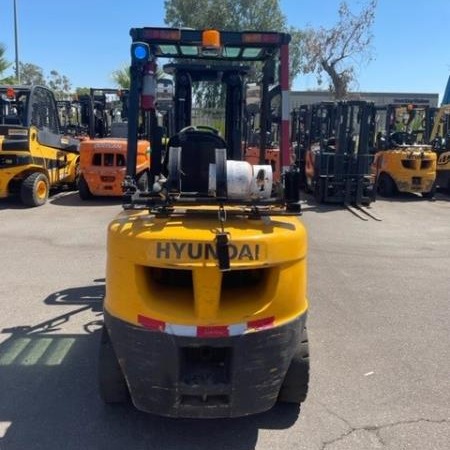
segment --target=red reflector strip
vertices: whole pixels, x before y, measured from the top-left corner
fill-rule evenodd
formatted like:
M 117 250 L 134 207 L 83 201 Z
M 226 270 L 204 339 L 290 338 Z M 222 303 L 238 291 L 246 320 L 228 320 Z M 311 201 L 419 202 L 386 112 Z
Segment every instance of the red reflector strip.
M 204 338 L 209 338 L 228 337 L 229 333 L 228 326 L 198 326 L 197 329 L 197 337 Z
M 250 44 L 271 44 L 269 43 L 278 44 L 280 41 L 280 35 L 276 33 L 242 33 L 242 42 Z
M 140 315 L 138 315 L 138 323 L 147 328 L 154 331 L 159 331 L 164 332 L 165 330 L 165 322 L 153 319 Z
M 149 29 L 144 29 L 144 37 L 147 39 L 162 40 L 179 41 L 181 37 L 181 30 L 165 29 Z
M 250 321 L 246 323 L 240 323 L 229 325 L 207 326 L 192 326 L 172 324 L 140 315 L 137 317 L 138 323 L 144 327 L 153 331 L 158 331 L 177 336 L 185 336 L 203 338 L 218 338 L 236 336 L 242 335 L 250 332 L 255 332 L 274 327 L 275 318 L 271 317 L 267 318 Z
M 259 329 L 257 330 L 263 329 L 270 328 L 274 326 L 274 317 L 270 317 L 268 318 L 260 319 L 247 322 L 247 325 L 248 329 Z

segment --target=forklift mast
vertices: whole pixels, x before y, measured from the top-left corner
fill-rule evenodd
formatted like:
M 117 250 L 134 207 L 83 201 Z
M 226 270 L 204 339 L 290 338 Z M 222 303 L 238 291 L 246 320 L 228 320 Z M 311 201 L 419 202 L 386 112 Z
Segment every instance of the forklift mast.
M 243 129 L 245 97 L 244 92 L 244 78 L 249 70 L 248 65 L 258 62 L 261 73 L 261 93 L 260 130 L 261 156 L 267 146 L 267 137 L 271 130 L 271 103 L 274 96 L 279 95 L 280 160 L 283 172 L 289 172 L 291 168 L 289 140 L 289 49 L 290 35 L 284 33 L 246 31 L 242 32 L 164 28 L 146 28 L 132 28 L 130 32 L 132 39 L 130 77 L 127 172 L 124 187 L 126 203 L 137 192 L 135 167 L 137 142 L 139 126 L 139 111 L 148 112 L 148 127 L 151 146 L 151 186 L 161 179 L 164 168 L 162 162 L 164 151 L 162 127 L 158 123 L 158 107 L 156 99 L 157 73 L 157 58 L 169 58 L 178 61 L 165 67 L 173 75 L 175 87 L 174 112 L 175 131 L 179 132 L 191 126 L 193 96 L 192 83 L 198 81 L 218 81 L 226 87 L 225 110 L 225 129 L 226 157 L 242 161 L 243 149 Z M 299 204 L 298 194 L 293 186 L 287 196 Z
M 128 113 L 128 100 L 129 94 L 127 89 L 101 88 L 90 88 L 89 94 L 79 96 L 79 102 L 81 110 L 81 122 L 83 126 L 87 128 L 88 135 L 91 139 L 97 137 L 103 138 L 109 136 L 110 132 L 110 124 L 112 121 L 111 112 L 108 107 L 107 95 L 114 95 L 118 97 L 120 103 L 121 115 L 121 120 L 126 120 Z
M 200 81 L 211 81 L 220 83 L 225 86 L 226 90 L 225 109 L 225 139 L 231 156 L 239 161 L 242 157 L 242 150 L 241 137 L 243 133 L 242 127 L 243 119 L 244 90 L 243 77 L 249 72 L 249 67 L 244 67 L 232 65 L 214 65 L 202 63 L 172 63 L 164 66 L 164 71 L 174 77 L 175 83 L 175 131 L 176 133 L 185 128 L 191 126 L 192 110 L 192 83 Z
M 307 183 L 319 202 L 342 203 L 346 205 L 367 205 L 375 198 L 370 175 L 370 166 L 374 153 L 375 117 L 375 108 L 373 104 L 362 101 L 342 101 L 337 103 L 325 102 L 306 106 L 307 130 L 299 137 L 298 146 L 304 145 L 301 141 L 306 141 L 305 175 Z

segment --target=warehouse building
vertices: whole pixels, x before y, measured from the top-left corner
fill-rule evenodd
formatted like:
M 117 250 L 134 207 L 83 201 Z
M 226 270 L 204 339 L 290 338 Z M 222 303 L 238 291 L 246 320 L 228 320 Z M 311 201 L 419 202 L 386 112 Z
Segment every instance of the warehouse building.
M 377 92 L 357 92 L 349 94 L 348 99 L 359 100 L 363 100 L 373 102 L 376 106 L 380 106 L 390 104 L 412 104 L 424 106 L 437 107 L 439 100 L 439 94 L 427 93 L 407 93 Z M 333 97 L 331 93 L 327 91 L 292 91 L 290 96 L 291 110 L 304 104 L 310 104 L 329 101 L 333 101 Z

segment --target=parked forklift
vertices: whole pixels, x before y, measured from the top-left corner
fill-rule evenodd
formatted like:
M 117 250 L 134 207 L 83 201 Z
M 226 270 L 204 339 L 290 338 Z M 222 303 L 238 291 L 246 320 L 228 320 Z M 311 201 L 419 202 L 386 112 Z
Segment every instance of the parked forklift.
M 267 80 L 260 84 L 251 83 L 246 86 L 246 106 L 244 110 L 245 118 L 243 126 L 246 131 L 245 135 L 244 150 L 244 159 L 252 164 L 270 164 L 272 167 L 274 181 L 278 183 L 281 179 L 282 168 L 280 155 L 279 140 L 281 117 L 281 111 L 279 87 L 272 85 L 271 80 L 274 74 L 274 68 L 268 66 L 262 75 Z M 262 121 L 267 123 L 264 127 L 267 131 L 265 136 L 261 136 L 259 125 Z M 262 92 L 263 86 L 267 86 L 267 92 Z
M 411 104 L 396 104 L 377 108 L 376 146 L 377 150 L 372 168 L 376 181 L 378 193 L 384 197 L 391 197 L 400 192 L 421 193 L 424 198 L 434 199 L 436 186 L 435 182 L 436 176 L 436 155 L 428 144 L 430 133 L 430 116 L 431 112 L 428 106 L 423 106 Z
M 76 188 L 78 175 L 79 151 L 79 141 L 68 136 L 62 134 L 56 102 L 52 91 L 42 86 L 0 86 L 0 198 L 19 196 L 23 204 L 31 207 L 40 206 L 46 203 L 50 190 L 66 186 L 72 188 Z
M 89 138 L 82 141 L 80 145 L 80 174 L 78 186 L 79 195 L 82 200 L 88 200 L 96 196 L 121 196 L 126 167 L 127 138 L 128 90 L 122 90 L 106 88 L 90 88 L 90 94 L 80 97 L 82 108 L 82 121 L 87 127 L 89 131 Z M 141 117 L 140 139 L 138 145 L 136 164 L 136 170 L 138 181 L 142 189 L 147 189 L 150 155 L 150 141 L 144 137 L 148 134 L 148 128 L 146 128 L 145 117 Z M 113 100 L 108 100 L 106 96 L 112 96 Z
M 294 115 L 296 122 L 293 126 L 295 141 L 293 145 L 297 155 L 297 159 L 304 183 L 305 190 L 312 193 L 318 203 L 330 203 L 341 204 L 363 220 L 368 220 L 368 215 L 374 219 L 380 220 L 366 208 L 375 198 L 373 178 L 370 173 L 370 165 L 373 158 L 373 136 L 375 113 L 374 104 L 361 101 L 341 101 L 339 102 L 325 102 L 301 107 Z
M 291 146 L 295 159 L 295 163 L 299 169 L 300 173 L 300 189 L 307 190 L 305 169 L 306 165 L 306 152 L 310 145 L 310 131 L 311 124 L 310 124 L 312 108 L 308 105 L 301 105 L 300 107 L 294 108 L 291 112 Z
M 437 156 L 436 171 L 436 187 L 449 193 L 450 193 L 450 104 L 444 105 L 436 110 L 433 119 L 433 125 L 430 137 L 430 143 Z
M 99 388 L 102 399 L 108 403 L 123 402 L 130 396 L 137 409 L 165 416 L 207 418 L 243 416 L 268 410 L 278 401 L 300 404 L 307 396 L 309 365 L 308 342 L 305 324 L 308 305 L 306 294 L 306 231 L 298 216 L 300 212 L 298 169 L 290 164 L 288 99 L 289 81 L 289 34 L 273 32 L 247 32 L 161 28 L 133 28 L 131 32 L 131 78 L 128 129 L 127 173 L 124 185 L 124 210 L 108 227 L 106 294 L 104 301 L 104 326 L 99 353 Z M 274 184 L 271 164 L 253 165 L 244 160 L 242 127 L 244 104 L 245 65 L 253 65 L 255 70 L 272 71 L 276 62 L 279 68 L 271 83 L 279 85 L 283 115 L 281 119 L 280 150 L 283 174 L 279 184 Z M 226 130 L 223 138 L 217 129 L 191 125 L 191 84 L 194 77 L 201 79 L 203 64 L 205 80 L 213 76 L 226 87 Z M 157 62 L 161 58 L 175 59 L 175 115 L 178 128 L 165 147 L 155 102 Z M 135 178 L 140 109 L 149 112 L 152 147 L 149 190 L 141 190 Z M 264 136 L 268 131 L 263 120 L 260 132 Z

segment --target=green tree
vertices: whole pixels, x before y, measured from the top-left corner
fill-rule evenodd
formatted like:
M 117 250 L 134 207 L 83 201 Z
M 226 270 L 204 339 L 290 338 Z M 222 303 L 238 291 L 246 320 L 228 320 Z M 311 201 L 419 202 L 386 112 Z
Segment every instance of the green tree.
M 41 67 L 31 63 L 19 63 L 21 78 L 21 83 L 25 85 L 39 85 L 46 86 L 53 90 L 55 95 L 56 99 L 61 100 L 71 98 L 71 83 L 67 76 L 61 74 L 55 70 L 51 70 L 49 76 L 46 77 L 42 68 Z
M 302 35 L 298 30 L 288 29 L 286 19 L 281 10 L 278 0 L 223 0 L 219 2 L 215 0 L 165 0 L 165 21 L 169 26 L 178 27 L 189 27 L 197 29 L 213 28 L 221 30 L 241 31 L 246 30 L 279 31 L 292 32 L 293 38 L 297 45 L 291 45 L 291 81 L 300 71 L 300 43 Z M 197 103 L 203 106 L 215 107 L 223 101 L 223 97 L 218 86 L 210 85 L 206 87 L 201 84 L 195 93 Z
M 183 26 L 202 29 L 210 27 L 225 30 L 230 30 L 239 31 L 247 29 L 251 29 L 269 31 L 279 31 L 286 28 L 286 20 L 281 11 L 278 0 L 223 0 L 219 2 L 215 0 L 165 0 L 165 11 L 166 9 L 165 22 L 171 26 Z
M 0 83 L 5 84 L 12 84 L 14 81 L 14 77 L 11 77 L 1 78 L 4 71 L 6 71 L 10 66 L 11 68 L 11 63 L 6 60 L 4 56 L 5 55 L 6 49 L 4 45 L 0 43 Z
M 42 68 L 34 64 L 30 63 L 25 63 L 19 62 L 19 68 L 20 72 L 21 84 L 28 85 L 45 85 L 46 83 L 43 72 Z
M 51 70 L 50 74 L 47 78 L 47 86 L 52 89 L 55 95 L 56 99 L 60 100 L 71 99 L 71 83 L 67 76 L 61 74 L 55 70 Z
M 111 76 L 118 88 L 125 89 L 130 89 L 130 74 L 129 67 L 124 67 L 113 71 Z M 158 80 L 164 76 L 164 72 L 161 68 L 157 68 L 156 77 Z
M 129 89 L 130 85 L 130 74 L 129 69 L 128 67 L 124 67 L 114 71 L 111 76 L 113 80 L 119 88 L 124 89 Z
M 303 56 L 302 69 L 304 73 L 315 73 L 320 84 L 325 73 L 330 79 L 330 88 L 336 99 L 345 98 L 350 84 L 355 80 L 355 68 L 364 62 L 368 63 L 371 59 L 371 47 L 372 35 L 371 28 L 375 18 L 375 12 L 378 0 L 371 0 L 357 15 L 351 12 L 346 1 L 341 2 L 338 10 L 339 18 L 337 24 L 328 29 L 321 27 L 317 29 L 308 28 L 304 31 L 304 35 L 299 47 Z
M 75 93 L 78 96 L 86 95 L 90 95 L 90 88 L 88 87 L 77 87 Z

